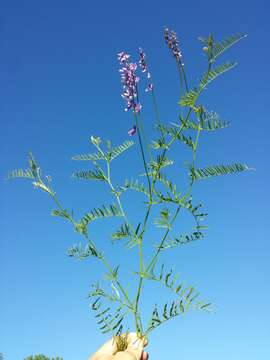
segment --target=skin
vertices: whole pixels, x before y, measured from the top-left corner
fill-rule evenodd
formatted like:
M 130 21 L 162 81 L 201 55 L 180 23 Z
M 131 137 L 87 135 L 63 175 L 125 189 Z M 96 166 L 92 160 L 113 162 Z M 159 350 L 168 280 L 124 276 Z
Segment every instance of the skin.
M 136 333 L 129 333 L 127 338 L 128 345 L 126 351 L 117 351 L 116 342 L 112 339 L 111 339 L 103 345 L 88 359 L 90 360 L 148 360 L 148 353 L 143 350 L 147 344 L 147 340 L 143 338 L 141 339 L 137 337 Z

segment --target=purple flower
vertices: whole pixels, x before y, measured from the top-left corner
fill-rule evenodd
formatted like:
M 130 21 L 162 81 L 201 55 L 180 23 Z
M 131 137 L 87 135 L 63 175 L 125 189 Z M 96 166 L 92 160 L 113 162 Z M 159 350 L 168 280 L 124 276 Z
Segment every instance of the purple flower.
M 135 125 L 128 131 L 128 135 L 131 136 L 135 135 L 136 131 L 136 126 Z
M 149 92 L 153 90 L 153 84 L 151 83 L 149 84 L 148 84 L 147 88 L 144 90 L 147 92 Z
M 142 105 L 139 103 L 137 103 L 134 109 L 135 113 L 139 113 L 141 111 Z
M 142 48 L 139 48 L 139 64 L 143 73 L 147 71 L 147 76 L 148 84 L 146 89 L 145 90 L 146 92 L 154 90 L 153 89 L 153 84 L 151 82 L 151 75 L 147 68 L 146 57 L 146 56 Z
M 124 63 L 129 59 L 130 55 L 129 55 L 124 52 L 122 52 L 118 54 L 118 59 L 122 65 Z
M 136 75 L 137 65 L 138 64 L 129 62 L 130 55 L 129 55 L 124 52 L 118 53 L 118 59 L 122 66 L 119 71 L 121 75 L 121 81 L 123 85 L 123 91 L 121 95 L 126 101 L 126 105 L 125 112 L 132 108 L 135 113 L 140 112 L 142 106 L 137 99 L 137 84 L 139 81 L 139 77 Z
M 181 62 L 182 55 L 180 49 L 179 45 L 179 41 L 177 37 L 177 34 L 173 31 L 169 31 L 168 27 L 167 29 L 166 27 L 164 30 L 164 37 L 165 41 L 172 53 L 172 54 L 178 62 L 179 62 L 183 65 Z
M 142 48 L 139 48 L 139 64 L 142 70 L 142 72 L 145 72 L 147 70 L 147 66 L 145 58 L 146 57 L 144 52 L 143 52 Z

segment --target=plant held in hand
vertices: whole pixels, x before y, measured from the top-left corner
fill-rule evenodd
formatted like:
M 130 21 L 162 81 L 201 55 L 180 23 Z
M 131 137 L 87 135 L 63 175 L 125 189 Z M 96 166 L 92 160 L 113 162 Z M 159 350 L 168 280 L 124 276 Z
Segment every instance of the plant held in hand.
M 73 227 L 85 240 L 85 245 L 75 245 L 69 249 L 69 255 L 81 259 L 93 257 L 106 269 L 106 281 L 109 281 L 110 287 L 94 283 L 89 295 L 96 319 L 102 333 L 110 332 L 115 335 L 120 348 L 124 349 L 124 337 L 119 336 L 127 329 L 125 318 L 132 315 L 137 335 L 147 337 L 153 330 L 170 320 L 192 309 L 210 311 L 211 303 L 200 299 L 199 294 L 193 286 L 186 286 L 177 280 L 177 274 L 160 262 L 160 255 L 169 249 L 176 248 L 203 238 L 205 226 L 201 223 L 207 215 L 202 209 L 202 205 L 194 202 L 192 196 L 193 186 L 199 181 L 213 177 L 242 172 L 250 169 L 246 164 L 238 163 L 198 167 L 196 161 L 200 136 L 207 132 L 214 132 L 228 127 L 229 123 L 221 119 L 217 113 L 207 110 L 200 100 L 201 95 L 211 83 L 226 72 L 235 67 L 236 62 L 215 63 L 224 52 L 246 36 L 241 34 L 229 37 L 218 43 L 211 35 L 206 38 L 200 38 L 207 61 L 206 70 L 195 87 L 190 86 L 183 61 L 183 56 L 176 33 L 166 28 L 164 34 L 165 41 L 176 63 L 180 81 L 179 117 L 172 123 L 164 123 L 160 118 L 156 99 L 155 88 L 144 51 L 140 47 L 138 64 L 131 61 L 131 56 L 124 51 L 118 54 L 122 87 L 122 97 L 126 104 L 125 109 L 132 118 L 130 130 L 126 134 L 132 138 L 115 147 L 108 141 L 102 141 L 100 137 L 91 136 L 91 143 L 96 151 L 92 153 L 73 156 L 73 160 L 93 164 L 90 169 L 74 172 L 73 177 L 81 180 L 102 182 L 115 199 L 114 203 L 100 206 L 91 210 L 79 219 L 61 204 L 52 186 L 51 178 L 43 175 L 40 167 L 30 152 L 29 159 L 29 168 L 15 170 L 10 173 L 9 178 L 28 178 L 35 187 L 49 194 L 57 208 L 51 214 L 60 217 L 69 222 Z M 89 225 L 98 219 L 105 219 L 109 217 L 119 218 L 118 228 L 113 231 L 111 236 L 113 240 L 124 240 L 127 248 L 131 251 L 138 250 L 138 268 L 134 272 L 134 289 L 128 289 L 121 279 L 119 265 L 110 263 L 103 251 L 89 232 Z M 138 147 L 141 155 L 143 174 L 142 180 L 127 179 L 121 184 L 115 184 L 112 179 L 112 165 L 116 159 L 131 148 L 136 141 L 132 139 L 138 139 Z M 143 284 L 153 281 L 172 291 L 172 300 L 162 305 L 154 305 L 148 319 L 144 319 L 141 314 L 141 299 L 143 292 Z M 174 166 L 173 160 L 167 154 L 178 142 L 190 151 L 187 176 L 188 182 L 187 188 L 179 190 L 179 184 L 169 178 L 168 170 Z M 156 138 L 150 142 L 146 142 L 142 125 L 143 107 L 139 99 L 140 91 L 146 92 L 152 98 L 153 110 L 156 120 Z M 139 222 L 134 222 L 127 213 L 123 198 L 123 194 L 129 191 L 137 192 L 145 198 L 144 204 L 145 210 Z M 174 234 L 173 230 L 180 215 L 184 211 L 190 214 L 195 224 L 190 233 Z M 156 245 L 147 237 L 147 245 L 152 244 L 152 253 L 147 252 L 147 263 L 145 255 L 146 230 L 152 224 L 161 230 L 161 238 Z M 140 86 L 143 79 L 146 83 L 142 90 Z

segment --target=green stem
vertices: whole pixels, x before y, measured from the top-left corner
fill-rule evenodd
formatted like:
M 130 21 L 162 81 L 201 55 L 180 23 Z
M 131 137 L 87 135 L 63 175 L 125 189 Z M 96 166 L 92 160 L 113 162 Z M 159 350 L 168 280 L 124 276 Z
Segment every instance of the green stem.
M 152 195 L 151 190 L 151 184 L 149 175 L 147 166 L 146 161 L 145 155 L 143 147 L 141 135 L 140 126 L 137 115 L 134 113 L 137 130 L 139 141 L 140 148 L 143 161 L 144 167 L 146 173 L 148 185 L 150 197 L 150 200 Z
M 149 264 L 146 269 L 146 272 L 148 272 L 155 263 L 161 250 L 164 243 L 170 231 L 171 227 L 176 219 L 182 207 L 182 205 L 179 205 L 176 210 L 174 215 L 171 221 L 170 225 L 166 231 L 161 241 L 155 254 L 152 258 Z

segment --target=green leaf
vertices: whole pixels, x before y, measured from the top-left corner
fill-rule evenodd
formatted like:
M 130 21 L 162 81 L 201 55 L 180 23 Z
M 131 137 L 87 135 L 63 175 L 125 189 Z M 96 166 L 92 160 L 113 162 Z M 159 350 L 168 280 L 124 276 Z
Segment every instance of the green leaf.
M 178 278 L 178 274 L 174 275 L 172 269 L 168 272 L 164 271 L 164 264 L 161 267 L 160 273 L 157 275 L 154 274 L 153 267 L 150 271 L 145 278 L 152 280 L 161 282 L 163 284 L 172 291 L 176 295 L 178 299 L 170 303 L 165 303 L 159 312 L 158 308 L 155 304 L 155 306 L 150 319 L 146 333 L 148 333 L 158 326 L 171 319 L 188 311 L 189 308 L 200 310 L 205 310 L 209 308 L 212 303 L 207 303 L 203 301 L 194 302 L 200 295 L 192 286 L 184 287 L 183 283 L 176 285 L 175 284 Z
M 165 303 L 162 308 L 160 312 L 159 311 L 156 305 L 155 306 L 150 319 L 146 333 L 152 332 L 151 331 L 169 320 L 173 319 L 173 318 L 182 314 L 185 310 L 182 299 L 179 301 L 174 301 L 170 303 Z
M 89 212 L 90 213 L 85 214 L 81 220 L 81 225 L 82 223 L 85 227 L 86 226 L 91 222 L 98 219 L 110 217 L 114 217 L 114 216 L 118 217 L 122 217 L 123 215 L 121 209 L 119 209 L 116 205 L 112 204 L 113 205 L 109 205 L 105 206 L 104 204 L 101 208 L 95 208 Z
M 220 119 L 217 113 L 213 112 L 205 111 L 202 115 L 202 117 L 199 124 L 201 130 L 206 131 L 214 131 L 228 127 L 230 123 L 228 121 L 224 121 Z
M 217 66 L 216 68 L 211 70 L 210 72 L 206 72 L 203 76 L 198 86 L 191 90 L 181 97 L 179 104 L 182 106 L 187 106 L 193 108 L 195 107 L 195 104 L 201 92 L 212 82 L 218 77 L 234 67 L 238 63 L 234 62 L 228 62 Z
M 164 138 L 162 138 L 164 137 L 160 138 L 154 141 L 153 139 L 151 146 L 151 147 L 156 150 L 163 149 L 168 149 L 168 146 Z
M 153 159 L 150 163 L 150 166 L 154 172 L 160 172 L 158 171 L 164 167 L 169 166 L 173 164 L 173 160 L 168 159 L 166 156 L 161 155 L 157 155 L 157 158 L 155 162 Z
M 162 132 L 165 136 L 165 134 L 171 136 L 173 140 L 177 140 L 176 139 L 180 141 L 186 145 L 192 148 L 194 147 L 194 144 L 192 139 L 189 135 L 188 137 L 183 134 L 181 130 L 178 129 L 179 126 L 174 124 L 171 124 L 174 126 L 158 125 L 158 127 Z
M 167 176 L 162 172 L 159 172 L 156 176 L 157 180 L 161 182 L 169 191 L 175 199 L 179 200 L 180 193 L 177 192 L 177 190 L 176 185 L 171 182 L 173 181 L 168 180 Z M 163 195 L 159 194 L 160 195 L 162 196 Z
M 126 179 L 125 182 L 124 186 L 122 188 L 124 191 L 128 189 L 130 189 L 144 194 L 149 197 L 150 196 L 149 193 L 148 189 L 144 186 L 145 185 L 141 183 L 140 184 L 138 180 L 134 180 L 132 179 L 130 180 Z
M 83 247 L 81 243 L 77 245 L 75 245 L 68 249 L 68 254 L 70 257 L 74 257 L 80 260 L 82 260 L 86 258 L 91 256 L 95 257 L 100 258 L 100 255 L 95 248 L 89 241 L 86 246 Z
M 104 174 L 102 170 L 97 168 L 96 170 L 80 171 L 73 174 L 72 177 L 79 179 L 88 180 L 92 180 L 107 181 L 107 179 Z
M 110 153 L 110 159 L 113 160 L 127 150 L 132 146 L 134 145 L 134 142 L 129 140 L 127 141 L 126 141 L 120 145 L 116 147 L 113 147 Z
M 105 274 L 105 279 L 109 281 L 115 282 L 119 279 L 118 278 L 119 265 L 115 267 L 112 271 Z
M 198 230 L 188 235 L 186 234 L 182 234 L 177 238 L 172 239 L 174 240 L 169 240 L 165 242 L 161 248 L 161 250 L 165 250 L 167 249 L 176 247 L 187 244 L 194 241 L 202 239 L 204 236 L 202 232 Z
M 158 216 L 155 220 L 154 218 L 154 223 L 157 227 L 169 229 L 170 227 L 170 214 L 169 210 L 164 208 L 160 212 L 159 218 Z
M 127 223 L 123 223 L 118 230 L 112 234 L 112 239 L 116 240 L 120 240 L 124 238 L 130 237 L 131 235 L 131 233 L 129 225 Z
M 20 178 L 24 178 L 35 179 L 35 176 L 32 170 L 30 169 L 15 169 L 8 174 L 7 179 Z
M 131 147 L 135 143 L 132 141 L 126 141 L 120 145 L 116 147 L 111 148 L 111 144 L 108 140 L 106 143 L 108 150 L 108 151 L 103 153 L 100 149 L 97 153 L 83 154 L 77 155 L 72 157 L 72 160 L 83 161 L 91 161 L 95 162 L 99 160 L 106 160 L 110 161 L 113 160 Z M 99 146 L 99 142 L 97 145 Z
M 226 38 L 219 42 L 214 43 L 212 50 L 212 60 L 215 61 L 217 57 L 221 55 L 221 54 L 232 46 L 237 43 L 242 39 L 246 38 L 247 36 L 247 34 L 236 34 Z
M 209 72 L 205 73 L 205 74 L 201 80 L 199 85 L 201 90 L 206 88 L 208 84 L 209 84 L 212 82 L 218 77 L 226 72 L 230 70 L 238 64 L 235 62 L 229 62 L 219 65 L 214 69 Z
M 215 131 L 221 129 L 226 128 L 231 124 L 227 121 L 221 120 L 218 114 L 214 112 L 210 111 L 204 111 L 199 121 L 195 121 L 191 120 L 185 121 L 184 120 L 180 118 L 181 124 L 187 129 L 197 130 L 204 131 Z M 175 126 L 180 127 L 180 125 L 176 124 L 174 124 Z
M 92 161 L 94 162 L 100 160 L 106 160 L 106 156 L 100 152 L 97 153 L 83 154 L 73 156 L 71 159 L 77 161 Z
M 56 216 L 65 218 L 70 219 L 70 216 L 67 210 L 65 209 L 61 210 L 52 210 L 51 214 L 52 216 Z
M 196 87 L 192 90 L 191 90 L 181 97 L 179 104 L 182 106 L 194 107 L 197 99 L 200 93 L 200 89 Z
M 215 176 L 218 176 L 232 174 L 249 170 L 252 170 L 246 164 L 234 163 L 236 164 L 228 165 L 221 165 L 209 166 L 205 168 L 201 168 L 197 169 L 191 168 L 190 171 L 190 177 L 195 181 L 208 178 Z
M 119 331 L 120 326 L 121 326 L 125 316 L 122 311 L 122 306 L 120 306 L 113 312 L 112 312 L 110 307 L 108 307 L 104 309 L 101 303 L 100 297 L 96 299 L 92 305 L 92 310 L 96 311 L 97 313 L 95 316 L 96 319 L 100 329 L 102 333 L 115 332 Z

